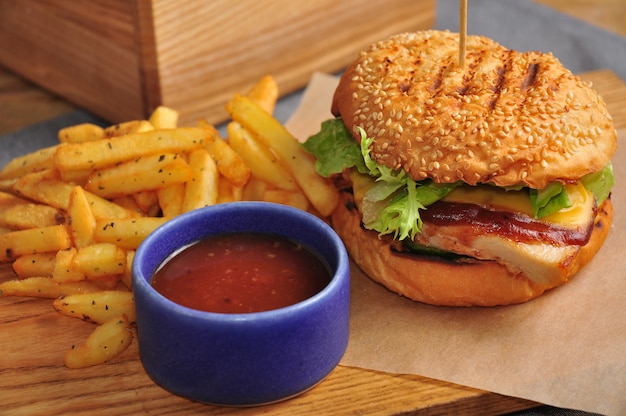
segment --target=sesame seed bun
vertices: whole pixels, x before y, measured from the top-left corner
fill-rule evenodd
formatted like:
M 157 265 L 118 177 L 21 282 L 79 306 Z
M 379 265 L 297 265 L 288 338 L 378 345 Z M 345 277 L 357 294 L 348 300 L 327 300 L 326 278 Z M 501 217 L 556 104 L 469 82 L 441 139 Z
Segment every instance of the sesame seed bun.
M 616 149 L 616 131 L 605 104 L 593 89 L 565 68 L 553 55 L 536 52 L 522 53 L 507 49 L 489 38 L 469 35 L 466 40 L 466 59 L 464 69 L 458 66 L 459 34 L 442 31 L 423 31 L 398 35 L 374 44 L 366 50 L 344 72 L 334 96 L 332 112 L 341 118 L 358 141 L 357 127 L 361 126 L 375 141 L 372 150 L 373 160 L 395 169 L 403 168 L 415 181 L 430 178 L 437 182 L 448 183 L 460 180 L 472 185 L 484 183 L 506 186 L 521 184 L 540 189 L 554 181 L 571 182 L 600 169 L 608 163 Z
M 578 247 L 577 252 L 568 264 L 564 265 L 567 269 L 561 280 L 545 284 L 539 284 L 528 278 L 523 272 L 513 273 L 504 266 L 494 261 L 485 261 L 473 259 L 452 260 L 416 254 L 400 254 L 392 249 L 392 239 L 389 235 L 379 238 L 378 232 L 361 228 L 361 218 L 350 192 L 342 192 L 340 203 L 331 216 L 333 227 L 344 242 L 351 257 L 367 276 L 391 290 L 413 300 L 439 306 L 487 306 L 506 305 L 526 302 L 539 296 L 547 290 L 564 284 L 581 268 L 590 262 L 602 245 L 608 234 L 613 214 L 613 209 L 610 199 L 605 200 L 599 208 L 590 240 L 586 245 Z

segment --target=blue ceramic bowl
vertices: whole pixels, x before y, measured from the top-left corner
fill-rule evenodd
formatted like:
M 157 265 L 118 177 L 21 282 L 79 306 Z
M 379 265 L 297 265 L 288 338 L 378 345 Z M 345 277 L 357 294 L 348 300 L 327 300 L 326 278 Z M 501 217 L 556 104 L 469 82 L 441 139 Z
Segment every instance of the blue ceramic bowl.
M 347 253 L 341 240 L 328 225 L 313 215 L 291 207 L 263 202 L 234 202 L 198 209 L 172 219 L 149 235 L 137 250 L 133 264 L 133 286 L 137 316 L 137 328 L 140 356 L 146 372 L 157 384 L 175 394 L 196 401 L 219 405 L 250 406 L 279 401 L 302 393 L 323 380 L 338 364 L 347 346 L 349 330 L 349 266 Z M 199 311 L 182 306 L 167 299 L 151 286 L 150 279 L 156 269 L 168 256 L 182 247 L 213 234 L 239 231 L 277 234 L 297 241 L 319 253 L 327 262 L 333 274 L 331 281 L 321 292 L 302 302 L 276 310 L 245 314 L 224 314 Z

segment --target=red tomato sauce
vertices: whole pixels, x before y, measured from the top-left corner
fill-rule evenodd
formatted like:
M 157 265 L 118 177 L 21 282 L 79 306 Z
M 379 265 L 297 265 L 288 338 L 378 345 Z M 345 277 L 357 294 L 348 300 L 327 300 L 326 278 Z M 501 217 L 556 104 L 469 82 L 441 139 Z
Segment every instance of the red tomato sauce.
M 208 237 L 190 246 L 177 253 L 162 265 L 153 276 L 151 283 L 156 290 L 169 299 L 181 305 L 198 310 L 222 313 L 247 313 L 271 310 L 291 305 L 307 299 L 320 291 L 329 283 L 331 276 L 328 267 L 318 256 L 303 246 L 284 237 L 264 234 L 234 233 Z

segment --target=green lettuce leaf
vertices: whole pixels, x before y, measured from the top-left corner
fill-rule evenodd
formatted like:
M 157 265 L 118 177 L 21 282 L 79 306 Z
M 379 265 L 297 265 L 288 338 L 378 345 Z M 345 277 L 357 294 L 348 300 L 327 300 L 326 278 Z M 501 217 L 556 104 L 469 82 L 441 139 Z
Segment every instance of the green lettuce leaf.
M 380 210 L 368 210 L 371 215 L 363 217 L 363 223 L 366 228 L 378 231 L 381 235 L 393 233 L 395 238 L 401 240 L 407 237 L 413 238 L 415 234 L 421 229 L 422 223 L 418 210 L 426 208 L 417 198 L 416 191 L 418 184 L 402 170 L 394 170 L 386 166 L 377 163 L 371 157 L 369 148 L 373 142 L 373 138 L 368 138 L 364 130 L 360 127 L 361 143 L 360 147 L 362 158 L 370 176 L 376 178 L 376 184 L 365 193 L 363 200 L 363 206 L 379 206 Z
M 581 180 L 586 189 L 593 193 L 596 199 L 598 206 L 607 199 L 615 182 L 612 163 L 610 161 L 602 170 L 585 175 Z
M 416 197 L 416 191 L 417 185 L 412 179 L 408 179 L 406 183 L 381 205 L 382 207 L 378 214 L 369 219 L 363 218 L 363 223 L 366 228 L 378 231 L 380 235 L 393 233 L 395 238 L 401 240 L 407 238 L 414 238 L 415 234 L 421 230 L 422 222 L 418 211 L 425 208 Z M 371 200 L 373 192 L 377 187 L 375 186 L 364 194 L 364 205 L 366 200 Z
M 429 180 L 416 182 L 407 176 L 406 185 L 397 188 L 396 192 L 392 194 L 390 198 L 386 198 L 380 213 L 367 222 L 365 215 L 363 221 L 366 228 L 378 231 L 381 235 L 393 233 L 395 239 L 402 240 L 408 238 L 412 239 L 421 230 L 422 222 L 419 211 L 425 209 L 430 205 L 444 197 L 462 183 L 460 182 L 449 184 L 438 184 Z M 378 183 L 364 194 L 364 204 L 375 195 L 380 194 L 377 190 Z
M 553 182 L 545 188 L 540 190 L 534 189 L 529 189 L 529 194 L 534 214 L 536 218 L 542 218 L 563 209 L 571 206 L 571 202 L 563 185 L 558 182 Z M 581 180 L 584 187 L 595 196 L 598 206 L 608 197 L 615 182 L 612 164 L 610 161 L 604 168 L 599 171 L 585 175 Z
M 357 167 L 361 173 L 365 172 L 365 166 L 359 147 L 341 119 L 330 119 L 322 123 L 320 132 L 308 138 L 308 140 L 302 144 L 303 148 L 316 157 L 315 167 L 317 172 L 322 176 L 326 177 L 342 172 L 344 168 Z
M 530 188 L 529 195 L 535 218 L 541 218 L 549 215 L 567 207 L 571 207 L 571 202 L 566 191 L 564 186 L 559 182 L 553 182 L 545 188 L 540 190 Z
M 361 153 L 369 174 L 376 178 L 376 184 L 364 194 L 364 205 L 377 204 L 383 208 L 369 218 L 364 215 L 363 222 L 365 227 L 378 231 L 381 235 L 393 233 L 396 239 L 403 240 L 408 237 L 412 239 L 421 230 L 422 224 L 419 211 L 444 197 L 462 182 L 447 184 L 437 184 L 429 180 L 416 182 L 403 170 L 394 170 L 387 166 L 381 165 L 371 159 L 369 148 L 373 141 L 372 137 L 368 138 L 364 130 L 360 128 L 361 140 Z M 386 203 L 379 204 L 380 200 Z

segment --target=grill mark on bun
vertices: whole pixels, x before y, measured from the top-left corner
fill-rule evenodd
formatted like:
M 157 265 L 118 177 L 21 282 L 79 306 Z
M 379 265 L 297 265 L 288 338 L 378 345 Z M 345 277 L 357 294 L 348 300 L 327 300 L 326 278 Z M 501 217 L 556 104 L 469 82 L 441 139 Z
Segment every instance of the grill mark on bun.
M 463 75 L 462 80 L 460 91 L 462 96 L 474 94 L 480 89 L 479 85 L 480 81 L 475 78 L 478 71 L 482 63 L 486 57 L 485 51 L 473 51 L 467 54 L 467 69 Z
M 433 77 L 431 84 L 428 88 L 431 96 L 432 97 L 436 96 L 440 94 L 442 90 L 442 86 L 446 77 L 446 73 L 450 65 L 449 61 L 444 61 L 442 62 L 437 62 L 438 66 L 436 73 Z
M 496 82 L 493 88 L 494 92 L 494 96 L 488 105 L 489 110 L 492 111 L 494 110 L 498 101 L 500 97 L 505 78 L 505 68 L 503 67 L 497 69 L 497 73 Z
M 490 112 L 494 111 L 499 100 L 506 80 L 506 74 L 508 73 L 511 66 L 511 59 L 512 51 L 506 51 L 506 57 L 504 60 L 504 64 L 496 69 L 496 75 L 495 82 L 493 86 L 493 90 L 494 96 L 488 105 Z
M 534 85 L 537 79 L 537 74 L 539 70 L 539 63 L 530 63 L 527 70 L 526 75 L 522 83 L 522 90 L 526 90 Z
M 411 84 L 412 84 L 412 80 L 408 80 L 408 81 L 401 82 L 398 86 L 400 91 L 405 94 L 409 92 Z
M 445 66 L 440 69 L 440 70 L 439 74 L 434 78 L 432 83 L 430 87 L 428 88 L 431 93 L 432 96 L 435 96 L 440 89 L 441 85 L 443 82 L 443 73 L 445 70 Z

